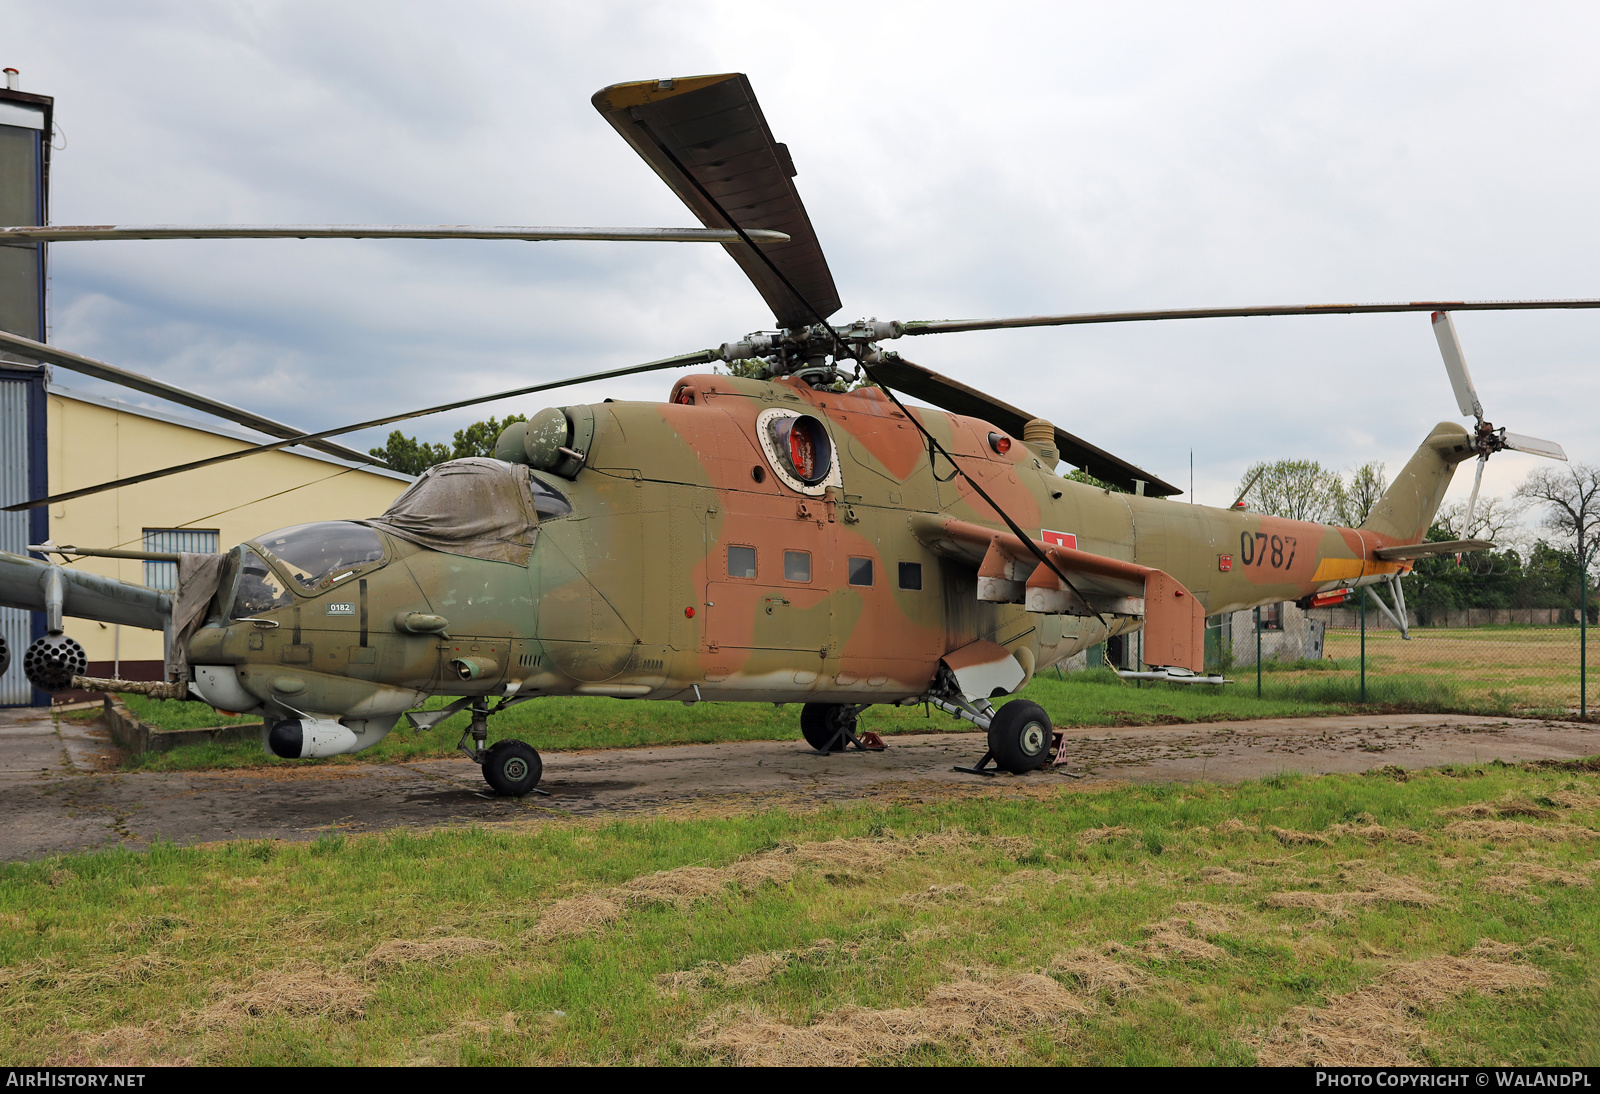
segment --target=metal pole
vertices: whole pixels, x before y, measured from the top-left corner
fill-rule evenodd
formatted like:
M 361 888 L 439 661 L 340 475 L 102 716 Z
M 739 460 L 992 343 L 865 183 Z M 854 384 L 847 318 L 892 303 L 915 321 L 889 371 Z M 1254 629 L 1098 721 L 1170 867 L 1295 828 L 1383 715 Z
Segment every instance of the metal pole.
M 1259 699 L 1262 695 L 1262 667 L 1261 660 L 1262 650 L 1261 627 L 1261 610 L 1258 605 L 1254 610 L 1254 619 L 1256 636 L 1256 660 L 1257 694 Z
M 1366 614 L 1367 590 L 1363 586 L 1359 612 L 1360 622 L 1360 702 L 1366 703 L 1366 663 L 1365 659 L 1366 643 Z
M 1587 580 L 1586 575 L 1586 568 L 1580 555 L 1580 717 L 1586 717 L 1586 622 L 1587 618 L 1586 595 Z

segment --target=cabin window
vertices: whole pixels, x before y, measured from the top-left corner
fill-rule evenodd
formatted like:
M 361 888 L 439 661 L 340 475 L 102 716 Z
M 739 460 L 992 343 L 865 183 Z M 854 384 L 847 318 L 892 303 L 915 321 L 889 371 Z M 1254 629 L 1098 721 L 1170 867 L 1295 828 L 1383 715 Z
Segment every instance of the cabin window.
M 810 582 L 812 578 L 811 557 L 809 552 L 796 551 L 784 551 L 784 575 L 786 580 L 796 582 Z
M 757 575 L 757 558 L 755 548 L 749 546 L 729 545 L 728 550 L 727 569 L 729 577 L 736 578 L 754 579 Z
M 919 590 L 923 589 L 922 580 L 922 563 L 908 562 L 900 562 L 898 566 L 899 588 L 903 590 Z
M 144 528 L 143 533 L 143 549 L 148 552 L 214 554 L 218 552 L 219 534 L 218 530 L 172 529 L 160 529 Z M 175 590 L 177 586 L 177 563 L 170 561 L 147 561 L 143 565 L 145 586 L 160 590 Z
M 853 586 L 864 586 L 869 587 L 873 585 L 873 559 L 860 557 L 849 557 L 848 562 L 848 583 Z

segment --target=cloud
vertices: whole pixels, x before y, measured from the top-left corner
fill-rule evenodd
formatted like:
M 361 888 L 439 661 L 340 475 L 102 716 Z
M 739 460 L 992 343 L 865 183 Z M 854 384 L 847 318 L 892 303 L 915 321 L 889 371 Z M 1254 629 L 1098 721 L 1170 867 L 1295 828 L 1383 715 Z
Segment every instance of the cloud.
M 1353 5 L 1312 11 L 1271 5 L 923 4 L 465 4 L 452 8 L 402 3 L 13 4 L 8 48 L 27 88 L 53 94 L 70 145 L 54 159 L 55 222 L 176 221 L 688 224 L 690 215 L 591 109 L 589 95 L 609 82 L 691 72 L 748 71 L 776 135 L 793 149 L 803 192 L 847 304 L 839 317 L 927 318 L 1238 303 L 1599 296 L 1600 220 L 1590 194 L 1600 155 L 1590 141 L 1600 84 L 1589 53 L 1600 15 L 1583 4 L 1543 8 L 1537 23 L 1490 4 Z M 309 426 L 683 352 L 770 326 L 772 317 L 720 248 L 683 245 L 245 241 L 59 244 L 52 250 L 54 341 Z M 1379 458 L 1398 469 L 1435 421 L 1458 417 L 1424 316 L 1193 322 L 961 335 L 901 342 L 905 355 L 1025 406 L 1183 485 L 1192 448 L 1199 500 L 1226 505 L 1242 468 L 1255 460 L 1306 456 L 1340 468 Z M 1464 314 L 1457 322 L 1490 418 L 1594 462 L 1600 313 Z M 592 396 L 662 398 L 671 374 L 609 385 Z M 1522 456 L 1492 460 L 1484 489 L 1504 494 L 1530 464 Z M 424 437 L 445 437 L 474 414 L 416 424 Z

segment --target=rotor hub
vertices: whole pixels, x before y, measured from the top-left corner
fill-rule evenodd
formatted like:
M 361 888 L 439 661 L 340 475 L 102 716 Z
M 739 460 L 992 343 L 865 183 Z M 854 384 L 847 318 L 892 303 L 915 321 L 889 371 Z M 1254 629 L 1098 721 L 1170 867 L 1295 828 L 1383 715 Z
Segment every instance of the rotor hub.
M 728 363 L 756 360 L 773 376 L 796 376 L 814 387 L 827 387 L 846 379 L 845 361 L 875 362 L 882 357 L 876 342 L 882 339 L 900 337 L 905 328 L 898 321 L 880 321 L 874 318 L 859 320 L 845 326 L 815 324 L 775 331 L 752 332 L 738 342 L 721 344 L 718 353 Z

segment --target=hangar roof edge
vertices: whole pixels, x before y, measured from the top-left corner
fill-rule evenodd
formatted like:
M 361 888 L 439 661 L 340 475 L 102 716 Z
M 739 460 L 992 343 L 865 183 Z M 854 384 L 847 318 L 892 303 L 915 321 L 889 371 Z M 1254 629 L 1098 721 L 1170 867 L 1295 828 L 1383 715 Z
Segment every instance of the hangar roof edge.
M 46 385 L 48 394 L 99 406 L 119 412 L 132 414 L 167 423 L 253 444 L 258 444 L 271 439 L 243 430 L 222 425 L 202 422 L 163 411 L 50 383 Z M 416 477 L 376 465 L 361 464 L 297 446 L 280 450 L 293 455 L 329 464 L 358 469 L 368 473 L 390 478 L 407 483 L 416 481 Z

